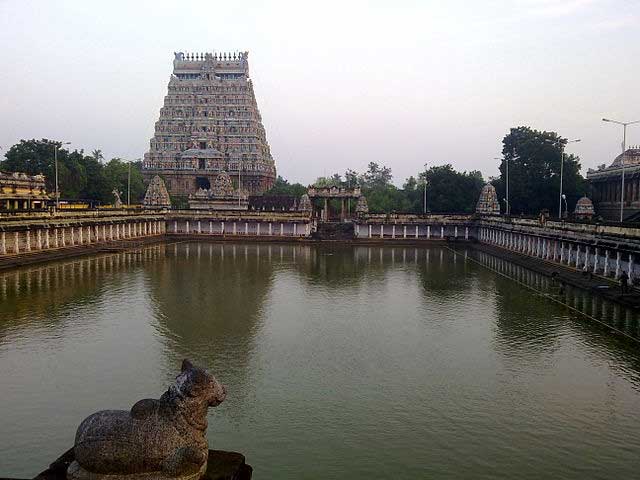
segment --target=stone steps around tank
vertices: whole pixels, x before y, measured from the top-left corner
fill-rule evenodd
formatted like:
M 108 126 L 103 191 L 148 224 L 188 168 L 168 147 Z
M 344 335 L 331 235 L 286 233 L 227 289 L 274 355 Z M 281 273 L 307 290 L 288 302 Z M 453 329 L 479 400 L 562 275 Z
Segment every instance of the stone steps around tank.
M 317 240 L 353 240 L 355 237 L 355 228 L 353 223 L 349 222 L 320 222 L 318 225 L 317 230 L 311 237 Z
M 246 464 L 244 455 L 236 452 L 231 452 L 219 450 L 209 450 L 207 470 L 201 480 L 251 480 L 253 468 Z M 68 467 L 74 460 L 74 455 L 73 448 L 71 448 L 50 465 L 48 469 L 36 476 L 33 480 L 66 480 L 66 472 Z M 0 480 L 21 480 L 23 479 L 0 478 Z

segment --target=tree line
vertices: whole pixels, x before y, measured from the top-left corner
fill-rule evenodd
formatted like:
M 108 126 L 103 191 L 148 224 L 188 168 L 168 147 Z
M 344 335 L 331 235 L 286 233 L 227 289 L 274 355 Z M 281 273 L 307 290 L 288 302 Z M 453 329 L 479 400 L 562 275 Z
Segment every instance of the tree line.
M 100 150 L 94 150 L 89 156 L 82 150 L 66 150 L 61 142 L 47 139 L 33 140 L 22 140 L 7 151 L 4 160 L 0 162 L 0 170 L 10 172 L 22 172 L 32 175 L 41 174 L 45 175 L 46 188 L 52 195 L 55 191 L 55 150 L 57 146 L 58 180 L 60 196 L 63 200 L 85 201 L 95 204 L 112 204 L 114 200 L 112 192 L 116 188 L 122 195 L 122 200 L 126 201 L 129 171 L 131 176 L 131 203 L 140 203 L 144 197 L 145 189 L 142 174 L 142 162 L 138 160 L 130 162 L 115 157 L 106 162 Z
M 22 140 L 7 151 L 4 160 L 0 162 L 0 170 L 24 172 L 32 175 L 44 173 L 48 192 L 55 192 L 54 149 L 58 147 L 59 186 L 62 199 L 81 200 L 104 204 L 113 203 L 112 189 L 118 190 L 126 198 L 128 171 L 131 167 L 131 201 L 136 204 L 142 201 L 145 191 L 140 160 L 129 162 L 117 157 L 105 162 L 100 149 L 86 155 L 83 150 L 68 151 L 61 142 L 46 139 L 38 140 Z M 426 184 L 426 211 L 436 213 L 472 213 L 485 181 L 480 171 L 456 171 L 450 163 L 433 166 L 406 179 L 400 188 L 393 184 L 392 169 L 376 162 L 370 162 L 365 172 L 351 170 L 316 179 L 317 186 L 360 186 L 367 199 L 370 212 L 381 213 L 401 212 L 422 213 L 425 209 L 424 193 Z M 523 126 L 511 129 L 504 138 L 498 177 L 488 179 L 495 186 L 502 211 L 506 211 L 506 182 L 507 162 L 509 171 L 509 196 L 512 214 L 536 215 L 545 208 L 554 216 L 558 211 L 561 159 L 567 140 L 554 132 L 541 131 Z M 587 192 L 588 185 L 580 173 L 580 158 L 565 152 L 563 164 L 563 189 L 570 212 L 579 198 Z M 273 187 L 265 194 L 302 196 L 308 188 L 300 183 L 292 183 L 278 175 Z
M 314 184 L 320 186 L 348 186 L 360 185 L 367 199 L 370 212 L 381 213 L 402 212 L 422 214 L 425 210 L 424 192 L 426 183 L 426 211 L 434 213 L 473 213 L 481 191 L 486 182 L 479 170 L 457 172 L 450 164 L 433 166 L 406 179 L 401 188 L 394 186 L 391 168 L 371 162 L 363 174 L 349 169 L 343 175 L 336 173 L 328 177 L 319 177 Z M 512 215 L 536 215 L 546 209 L 553 215 L 558 213 L 561 159 L 567 140 L 554 132 L 541 131 L 522 126 L 511 129 L 502 141 L 503 146 L 499 169 L 500 175 L 488 180 L 496 189 L 502 212 L 506 211 L 506 183 L 507 161 L 509 165 L 509 197 Z M 564 153 L 563 166 L 563 191 L 568 209 L 572 212 L 577 200 L 588 192 L 588 184 L 580 173 L 580 159 L 572 154 Z M 291 183 L 279 176 L 270 193 L 301 196 L 307 188 L 299 183 Z

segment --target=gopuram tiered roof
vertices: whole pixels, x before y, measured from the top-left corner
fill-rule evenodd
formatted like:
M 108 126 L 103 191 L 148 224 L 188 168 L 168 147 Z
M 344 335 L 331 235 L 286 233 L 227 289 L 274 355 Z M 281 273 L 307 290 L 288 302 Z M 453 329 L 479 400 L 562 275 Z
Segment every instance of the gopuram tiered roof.
M 156 123 L 154 136 L 150 142 L 150 150 L 145 154 L 143 166 L 146 180 L 158 174 L 163 178 L 170 194 L 184 196 L 196 193 L 200 189 L 209 190 L 220 173 L 225 172 L 231 177 L 238 188 L 253 194 L 262 193 L 272 186 L 276 176 L 275 164 L 271 154 L 249 74 L 248 52 L 232 53 L 188 53 L 176 52 L 174 60 L 174 66 L 159 119 Z

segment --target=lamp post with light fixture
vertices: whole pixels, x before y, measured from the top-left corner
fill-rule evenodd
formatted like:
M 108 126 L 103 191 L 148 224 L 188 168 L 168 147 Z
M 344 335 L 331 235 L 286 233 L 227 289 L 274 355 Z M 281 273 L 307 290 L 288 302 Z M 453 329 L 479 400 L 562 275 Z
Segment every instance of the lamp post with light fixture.
M 560 177 L 559 200 L 559 218 L 562 219 L 562 202 L 564 198 L 566 204 L 566 198 L 563 194 L 563 175 L 564 153 L 564 146 L 561 142 L 560 146 L 561 154 L 561 164 Z M 568 140 L 566 144 L 572 143 L 576 143 L 581 141 L 580 139 Z

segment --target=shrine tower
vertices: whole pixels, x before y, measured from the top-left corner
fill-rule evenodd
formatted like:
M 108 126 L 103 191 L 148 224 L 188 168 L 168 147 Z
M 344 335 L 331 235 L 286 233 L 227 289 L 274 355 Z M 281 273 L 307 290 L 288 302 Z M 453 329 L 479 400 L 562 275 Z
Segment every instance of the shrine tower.
M 162 176 L 170 195 L 187 196 L 201 189 L 209 189 L 219 174 L 225 172 L 232 178 L 234 185 L 250 194 L 259 194 L 269 189 L 275 181 L 276 171 L 249 75 L 248 52 L 230 53 L 190 53 L 176 52 L 168 88 L 148 151 L 144 156 L 143 171 L 146 181 L 157 175 Z

